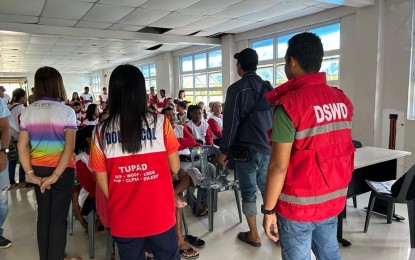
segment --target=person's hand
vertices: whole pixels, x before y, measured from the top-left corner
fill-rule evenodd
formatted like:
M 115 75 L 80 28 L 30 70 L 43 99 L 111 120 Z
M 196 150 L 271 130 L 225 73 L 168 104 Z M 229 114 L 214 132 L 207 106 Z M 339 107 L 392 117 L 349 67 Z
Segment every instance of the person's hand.
M 4 152 L 0 152 L 0 171 L 2 171 L 6 168 L 8 159 L 7 160 L 7 156 Z
M 35 175 L 32 169 L 31 173 L 29 173 L 27 174 L 27 178 L 28 182 L 35 184 L 39 186 L 41 186 L 42 182 L 42 178 Z
M 56 183 L 60 177 L 55 174 L 54 173 L 48 177 L 42 178 L 40 188 L 41 192 L 44 193 L 46 189 L 50 189 L 52 184 Z
M 274 242 L 276 242 L 280 239 L 279 238 L 277 223 L 277 218 L 276 214 L 270 214 L 272 215 L 264 214 L 263 223 L 263 227 L 266 234 L 268 238 Z
M 221 153 L 219 157 L 219 161 L 218 159 L 219 164 L 223 165 L 222 166 L 226 165 L 228 161 L 227 159 L 227 155 L 222 153 Z
M 172 176 L 172 180 L 175 181 L 179 180 L 179 178 L 178 173 L 172 173 L 171 176 Z

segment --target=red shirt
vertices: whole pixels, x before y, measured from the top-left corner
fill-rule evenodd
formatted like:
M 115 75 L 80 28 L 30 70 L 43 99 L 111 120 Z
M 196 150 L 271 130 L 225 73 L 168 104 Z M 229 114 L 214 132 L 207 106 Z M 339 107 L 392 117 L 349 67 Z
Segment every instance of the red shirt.
M 93 137 L 89 165 L 97 174 L 108 173 L 109 183 L 109 204 L 111 235 L 130 238 L 153 236 L 166 231 L 175 225 L 175 213 L 174 196 L 167 156 L 177 151 L 179 145 L 169 121 L 162 115 L 157 115 L 157 124 L 152 123 L 152 118 L 148 117 L 150 128 L 144 128 L 142 133 L 139 137 L 142 141 L 142 149 L 137 153 L 123 152 L 118 134 L 119 128 L 108 129 L 104 136 L 99 136 L 101 126 L 99 126 Z M 100 138 L 105 139 L 105 145 L 101 147 Z

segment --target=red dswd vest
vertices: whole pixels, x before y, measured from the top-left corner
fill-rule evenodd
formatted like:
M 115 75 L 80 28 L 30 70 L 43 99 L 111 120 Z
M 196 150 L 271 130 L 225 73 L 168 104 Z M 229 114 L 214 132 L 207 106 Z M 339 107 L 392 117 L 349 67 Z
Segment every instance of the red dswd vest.
M 326 85 L 326 73 L 313 73 L 299 76 L 284 84 L 281 89 L 288 89 L 287 93 L 276 101 L 276 105 L 282 105 L 294 124 L 296 131 L 287 173 L 283 188 L 275 208 L 277 213 L 289 219 L 297 221 L 315 222 L 324 220 L 337 215 L 344 209 L 348 185 L 354 168 L 354 150 L 351 133 L 353 105 L 344 93 L 340 89 Z

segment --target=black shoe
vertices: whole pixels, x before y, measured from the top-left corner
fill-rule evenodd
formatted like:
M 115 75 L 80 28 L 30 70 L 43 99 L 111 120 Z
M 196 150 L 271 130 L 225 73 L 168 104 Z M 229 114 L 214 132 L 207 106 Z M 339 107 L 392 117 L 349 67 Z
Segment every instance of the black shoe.
M 7 248 L 11 246 L 12 244 L 12 242 L 11 241 L 7 239 L 2 236 L 0 236 L 0 248 Z

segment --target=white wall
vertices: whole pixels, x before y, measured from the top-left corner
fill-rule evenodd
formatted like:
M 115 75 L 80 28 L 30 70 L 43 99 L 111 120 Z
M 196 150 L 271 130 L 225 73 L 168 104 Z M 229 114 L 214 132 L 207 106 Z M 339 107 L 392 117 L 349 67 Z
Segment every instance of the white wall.
M 404 112 L 404 117 L 401 122 L 404 128 L 404 140 L 403 149 L 412 152 L 412 155 L 404 158 L 404 169 L 407 170 L 411 165 L 415 163 L 415 144 L 414 140 L 415 130 L 415 121 L 406 119 L 407 112 L 408 88 L 409 84 L 411 48 L 411 35 L 413 8 L 413 1 L 409 0 L 403 1 L 394 1 L 390 0 L 385 2 L 385 28 L 384 41 L 385 59 L 383 75 L 384 79 L 384 85 L 382 103 L 382 109 L 389 109 Z
M 62 76 L 65 88 L 68 98 L 69 100 L 72 96 L 73 91 L 74 92 L 78 92 L 79 95 L 84 92 L 84 88 L 85 86 L 89 86 L 91 83 L 91 78 L 90 74 L 62 74 Z

